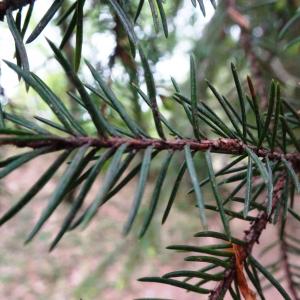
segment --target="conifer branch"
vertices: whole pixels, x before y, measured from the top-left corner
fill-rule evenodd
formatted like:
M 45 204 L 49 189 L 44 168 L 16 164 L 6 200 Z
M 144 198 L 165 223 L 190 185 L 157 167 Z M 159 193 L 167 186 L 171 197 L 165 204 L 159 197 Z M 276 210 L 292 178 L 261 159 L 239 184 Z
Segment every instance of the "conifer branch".
M 280 161 L 284 158 L 290 162 L 297 171 L 300 167 L 300 153 L 296 152 L 284 154 L 283 152 L 276 151 L 272 151 L 263 147 L 259 148 L 245 144 L 238 139 L 220 138 L 215 140 L 205 139 L 200 140 L 182 139 L 164 140 L 160 139 L 140 138 L 142 139 L 117 137 L 105 138 L 81 137 L 71 137 L 62 138 L 54 136 L 47 136 L 43 137 L 35 136 L 20 136 L 16 137 L 4 136 L 6 137 L 0 136 L 0 145 L 13 145 L 19 147 L 27 147 L 35 149 L 50 146 L 57 150 L 78 148 L 87 145 L 98 148 L 117 148 L 124 144 L 127 144 L 127 149 L 136 150 L 145 149 L 150 146 L 157 150 L 161 150 L 182 151 L 187 144 L 192 151 L 199 151 L 203 152 L 209 150 L 216 153 L 222 153 L 230 155 L 239 155 L 246 154 L 245 148 L 249 148 L 259 156 L 263 158 L 267 157 L 271 160 Z
M 255 221 L 252 224 L 249 230 L 245 231 L 244 242 L 245 240 L 245 245 L 241 254 L 241 258 L 244 262 L 251 253 L 255 243 L 259 243 L 259 239 L 263 231 L 266 227 L 270 219 L 273 214 L 275 209 L 281 198 L 282 191 L 285 185 L 286 177 L 284 174 L 278 180 L 274 187 L 273 200 L 272 210 L 269 216 L 266 211 L 260 211 L 257 216 Z M 225 273 L 224 278 L 216 287 L 211 293 L 209 299 L 214 300 L 222 299 L 222 295 L 224 295 L 229 288 L 236 275 L 235 264 L 235 260 L 233 257 L 231 261 L 231 266 Z
M 289 214 L 300 222 L 300 216 L 293 206 L 294 194 L 300 191 L 300 143 L 298 137 L 300 122 L 298 107 L 294 107 L 292 99 L 281 97 L 280 86 L 276 81 L 272 81 L 269 94 L 260 66 L 260 57 L 257 53 L 256 38 L 252 31 L 257 22 L 255 18 L 248 18 L 248 13 L 237 0 L 224 0 L 224 7 L 229 17 L 241 30 L 239 43 L 253 74 L 255 84 L 247 77 L 251 97 L 245 92 L 236 67 L 232 64 L 231 68 L 238 102 L 234 103 L 208 82 L 209 87 L 220 107 L 221 111 L 198 98 L 197 65 L 192 56 L 190 67 L 190 93 L 187 97 L 172 77 L 175 93 L 168 96 L 167 100 L 183 112 L 189 126 L 183 134 L 176 121 L 165 117 L 158 101 L 159 89 L 149 63 L 152 59 L 151 49 L 144 52 L 135 29 L 135 25 L 144 6 L 144 0 L 135 1 L 132 7 L 127 7 L 126 1 L 111 0 L 105 1 L 104 5 L 109 5 L 116 25 L 117 47 L 111 59 L 112 65 L 116 56 L 120 56 L 129 76 L 136 105 L 134 112 L 129 110 L 126 93 L 121 93 L 108 83 L 102 68 L 94 67 L 92 61 L 86 63 L 94 80 L 86 84 L 81 78 L 80 67 L 84 37 L 85 12 L 89 10 L 85 0 L 74 1 L 65 7 L 64 0 L 50 1 L 48 9 L 25 41 L 26 31 L 29 27 L 35 0 L 0 0 L 0 21 L 7 15 L 7 24 L 15 43 L 17 63 L 4 61 L 25 83 L 28 88 L 32 88 L 55 116 L 55 121 L 38 116 L 35 117 L 42 125 L 24 117 L 10 112 L 9 108 L 0 104 L 0 147 L 7 145 L 31 149 L 0 161 L 0 179 L 37 157 L 55 151 L 62 151 L 26 193 L 0 217 L 0 226 L 9 221 L 27 205 L 53 177 L 59 169 L 63 168 L 64 172 L 34 227 L 26 239 L 26 243 L 32 240 L 67 197 L 72 194 L 74 199 L 59 231 L 51 245 L 50 250 L 54 249 L 64 235 L 77 227 L 86 227 L 96 215 L 99 209 L 133 179 L 137 179 L 137 186 L 123 233 L 128 234 L 141 208 L 152 164 L 157 154 L 165 154 L 158 170 L 149 206 L 139 233 L 140 238 L 146 233 L 158 208 L 163 188 L 168 184 L 170 195 L 163 217 L 162 224 L 166 221 L 175 202 L 180 184 L 186 173 L 190 177 L 195 203 L 198 208 L 202 231 L 195 234 L 197 238 L 214 238 L 226 242 L 204 246 L 174 245 L 167 249 L 199 253 L 188 257 L 185 261 L 204 262 L 208 265 L 198 271 L 182 270 L 167 273 L 161 277 L 144 277 L 141 281 L 167 284 L 202 294 L 208 294 L 210 299 L 222 299 L 228 290 L 236 300 L 233 281 L 243 294 L 240 274 L 245 271 L 259 295 L 264 298 L 259 275 L 263 275 L 286 299 L 291 299 L 279 282 L 268 270 L 271 266 L 263 266 L 252 257 L 252 251 L 269 222 L 276 223 L 282 213 L 283 226 Z M 74 89 L 70 96 L 84 116 L 74 116 L 61 97 L 30 69 L 25 45 L 34 41 L 55 17 L 58 11 L 62 11 L 56 26 L 67 23 L 60 46 L 48 40 L 49 45 L 57 61 L 65 72 Z M 300 240 L 283 231 L 285 227 L 281 226 L 280 238 L 281 260 L 276 262 L 276 266 L 283 266 L 292 297 L 297 300 L 297 281 L 293 281 L 298 275 L 299 265 L 293 264 L 289 253 L 299 253 Z M 150 8 L 154 26 L 157 33 L 162 29 L 167 39 L 169 33 L 163 0 L 149 0 Z M 207 230 L 205 210 L 215 211 L 222 220 L 223 228 L 217 231 Z M 249 222 L 249 227 L 242 238 L 234 237 L 230 229 L 231 222 L 234 218 Z M 204 152 L 208 176 L 199 181 L 196 160 L 197 152 Z M 140 98 L 149 107 L 153 124 L 146 129 L 141 118 Z M 211 153 L 227 154 L 226 166 L 215 172 Z M 172 187 L 167 180 L 175 167 L 176 151 L 182 151 L 180 169 Z M 75 36 L 75 62 L 65 56 L 64 45 Z M 98 176 L 102 176 L 105 171 L 99 191 L 87 206 L 86 200 Z M 204 17 L 208 1 L 216 9 L 216 0 L 191 0 L 192 5 L 201 9 Z M 300 16 L 297 12 L 280 31 L 279 39 L 283 38 Z M 210 183 L 215 202 L 206 202 L 202 187 Z M 223 199 L 224 185 L 236 183 L 236 187 Z M 127 40 L 124 50 L 128 55 L 120 54 L 119 38 Z M 212 280 L 218 282 L 214 290 L 204 286 Z M 137 74 L 133 63 L 142 68 L 143 79 Z M 109 108 L 109 114 L 104 115 L 99 107 L 103 104 Z M 231 202 L 243 204 L 243 210 L 237 211 Z M 300 41 L 297 36 L 284 47 L 289 47 Z M 22 9 L 26 5 L 30 5 L 23 22 Z M 207 272 L 219 267 L 223 268 L 221 273 Z M 142 91 L 142 79 L 146 85 L 147 93 Z M 267 194 L 266 200 L 261 202 L 260 198 L 263 193 Z M 140 62 L 135 60 L 136 50 L 140 55 Z M 155 128 L 157 138 L 153 138 L 152 133 Z M 192 279 L 201 279 L 196 285 Z M 134 19 L 132 12 L 137 8 Z M 245 8 L 254 8 L 247 4 Z

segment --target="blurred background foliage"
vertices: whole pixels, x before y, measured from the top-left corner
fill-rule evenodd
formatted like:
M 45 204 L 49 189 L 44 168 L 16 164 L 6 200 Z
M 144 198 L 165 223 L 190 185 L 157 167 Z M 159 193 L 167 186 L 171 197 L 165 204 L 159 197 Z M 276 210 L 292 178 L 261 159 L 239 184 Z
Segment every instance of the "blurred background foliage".
M 254 72 L 254 82 L 262 87 L 260 101 L 264 98 L 271 79 L 275 78 L 282 84 L 284 97 L 298 110 L 300 109 L 300 55 L 300 17 L 287 27 L 288 22 L 299 13 L 300 0 L 285 0 L 235 1 L 239 14 L 230 11 L 231 1 L 219 1 L 216 11 L 207 0 L 205 18 L 198 7 L 194 9 L 190 0 L 164 1 L 169 28 L 169 36 L 166 40 L 161 27 L 157 34 L 150 10 L 144 7 L 136 25 L 136 32 L 143 45 L 149 59 L 160 94 L 160 108 L 169 121 L 187 135 L 186 130 L 191 130 L 184 113 L 170 96 L 173 91 L 171 76 L 175 78 L 183 92 L 189 93 L 189 55 L 193 53 L 197 62 L 199 93 L 200 99 L 214 107 L 217 113 L 221 112 L 212 94 L 207 88 L 206 79 L 213 83 L 229 99 L 236 100 L 230 69 L 231 61 L 238 67 L 241 79 Z M 185 195 L 190 185 L 185 179 L 181 194 L 176 204 L 174 215 L 167 223 L 164 230 L 160 230 L 161 215 L 157 214 L 155 220 L 145 238 L 139 241 L 133 233 L 128 239 L 122 239 L 120 234 L 123 223 L 126 219 L 127 199 L 133 196 L 129 186 L 100 216 L 102 220 L 81 234 L 73 231 L 50 257 L 33 257 L 41 247 L 46 252 L 47 245 L 44 240 L 50 240 L 51 227 L 59 222 L 59 216 L 48 225 L 45 232 L 24 251 L 20 246 L 20 240 L 32 225 L 40 206 L 39 202 L 51 192 L 51 187 L 46 188 L 44 195 L 40 196 L 35 205 L 14 219 L 1 240 L 0 295 L 9 299 L 118 299 L 130 299 L 140 296 L 155 296 L 155 291 L 147 291 L 133 280 L 155 268 L 165 268 L 171 257 L 159 254 L 171 240 L 189 241 L 191 231 L 196 233 L 198 225 L 197 218 L 191 218 L 196 212 Z M 83 56 L 100 70 L 126 108 L 140 125 L 155 134 L 151 113 L 134 88 L 134 83 L 145 88 L 143 74 L 139 60 L 132 60 L 130 44 L 120 23 L 105 1 L 94 0 L 86 2 L 85 9 Z M 84 121 L 87 117 L 78 105 L 74 106 L 70 96 L 75 90 L 54 59 L 44 38 L 40 38 L 27 47 L 31 68 L 62 98 L 74 115 Z M 15 74 L 2 64 L 0 81 L 4 90 L 1 99 L 7 110 L 18 113 L 26 117 L 39 116 L 55 120 L 48 107 L 40 101 L 31 89 L 27 94 L 25 88 L 20 89 Z M 20 193 L 26 186 L 25 176 L 29 181 L 36 176 L 30 169 L 30 163 L 25 171 L 14 174 L 13 181 L 1 187 L 1 192 L 5 201 L 1 201 L 1 211 L 8 207 L 15 190 Z M 74 1 L 65 0 L 63 6 L 43 34 L 58 44 L 71 21 L 71 16 L 57 24 Z M 0 23 L 1 59 L 11 59 L 11 44 L 6 23 Z M 30 24 L 32 30 L 49 4 L 37 0 L 33 20 Z M 72 35 L 66 42 L 63 48 L 68 58 L 73 61 L 75 39 Z M 79 74 L 89 85 L 93 86 L 93 80 L 85 64 L 81 64 Z M 114 119 L 114 112 L 94 95 L 108 119 Z M 131 1 L 127 12 L 134 17 L 137 9 L 137 1 Z M 166 297 L 178 296 L 177 299 L 189 299 L 189 295 L 179 296 L 177 292 L 165 292 Z M 201 170 L 200 176 L 205 178 L 201 158 L 196 162 Z M 20 269 L 28 270 L 28 278 L 21 278 Z M 220 158 L 214 162 L 219 169 L 224 163 Z M 173 164 L 174 176 L 179 165 Z M 11 291 L 15 283 L 20 290 Z M 14 225 L 22 223 L 28 221 L 24 227 Z M 152 178 L 156 177 L 154 164 Z M 40 165 L 47 164 L 47 158 Z M 162 206 L 166 206 L 166 201 L 162 201 Z M 238 100 L 231 103 L 236 106 Z M 159 165 L 159 159 L 154 162 Z

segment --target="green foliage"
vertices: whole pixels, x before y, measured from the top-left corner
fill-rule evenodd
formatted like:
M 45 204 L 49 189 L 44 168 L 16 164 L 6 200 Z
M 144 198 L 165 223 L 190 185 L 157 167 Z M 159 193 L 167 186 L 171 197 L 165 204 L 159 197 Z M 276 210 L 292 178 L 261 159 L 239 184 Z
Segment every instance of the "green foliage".
M 209 238 L 219 241 L 211 244 L 198 246 L 178 245 L 167 247 L 172 250 L 197 253 L 184 259 L 190 262 L 203 262 L 206 266 L 196 270 L 178 270 L 159 277 L 142 277 L 139 281 L 163 283 L 201 294 L 210 294 L 210 299 L 221 299 L 228 290 L 236 300 L 242 285 L 235 276 L 236 260 L 233 244 L 243 248 L 242 256 L 245 267 L 245 272 L 262 300 L 266 286 L 261 278 L 265 277 L 284 299 L 291 299 L 299 285 L 293 278 L 298 277 L 296 269 L 300 267 L 287 261 L 288 254 L 299 255 L 299 241 L 287 233 L 286 224 L 291 217 L 298 223 L 300 218 L 294 203 L 295 193 L 299 193 L 300 149 L 299 135 L 300 119 L 298 109 L 284 97 L 277 80 L 271 80 L 269 96 L 261 95 L 261 82 L 257 83 L 257 74 L 247 78 L 249 92 L 245 86 L 243 76 L 238 74 L 239 65 L 231 64 L 231 93 L 224 95 L 207 80 L 207 85 L 218 104 L 218 110 L 209 101 L 199 100 L 199 87 L 197 74 L 199 54 L 190 58 L 190 92 L 186 94 L 172 77 L 174 90 L 163 100 L 181 114 L 188 125 L 184 133 L 164 113 L 164 106 L 160 104 L 158 88 L 151 65 L 151 54 L 147 54 L 145 43 L 136 32 L 136 25 L 147 1 L 133 1 L 129 5 L 125 1 L 109 0 L 102 4 L 111 8 L 111 14 L 121 23 L 129 48 L 126 54 L 138 66 L 137 52 L 139 54 L 140 64 L 147 93 L 143 92 L 141 83 L 137 81 L 131 83 L 139 101 L 144 101 L 152 115 L 153 128 L 145 127 L 128 108 L 125 97 L 115 91 L 105 79 L 101 70 L 90 62 L 84 61 L 98 87 L 81 79 L 83 37 L 85 33 L 85 14 L 86 0 L 73 1 L 57 21 L 58 25 L 71 18 L 59 43 L 47 40 L 56 60 L 73 86 L 72 105 L 88 116 L 88 122 L 76 117 L 71 113 L 61 97 L 30 69 L 23 39 L 29 26 L 33 3 L 29 7 L 22 27 L 19 21 L 22 10 L 14 17 L 12 7 L 6 10 L 7 23 L 15 43 L 17 63 L 5 62 L 30 88 L 35 91 L 56 116 L 55 121 L 36 116 L 43 125 L 0 107 L 0 145 L 12 145 L 31 148 L 26 152 L 0 161 L 0 178 L 3 178 L 29 161 L 45 154 L 55 152 L 57 157 L 45 172 L 11 208 L 0 219 L 1 227 L 29 203 L 61 167 L 64 173 L 32 231 L 28 235 L 26 242 L 30 242 L 67 197 L 74 192 L 74 199 L 49 250 L 54 249 L 65 234 L 79 226 L 84 228 L 94 221 L 100 208 L 133 179 L 137 179 L 137 186 L 123 231 L 124 235 L 129 234 L 141 208 L 151 168 L 157 156 L 161 156 L 148 208 L 139 231 L 140 239 L 146 234 L 158 210 L 163 188 L 168 192 L 168 202 L 163 215 L 162 224 L 166 222 L 175 203 L 185 173 L 189 174 L 192 187 L 190 191 L 199 212 L 201 231 L 194 236 L 200 239 Z M 252 254 L 252 249 L 266 226 L 271 222 L 278 225 L 290 291 L 284 289 L 277 278 L 277 271 L 262 265 Z M 160 0 L 148 0 L 156 35 L 162 27 L 166 39 L 170 36 L 169 23 L 171 18 L 165 9 L 167 4 Z M 56 13 L 62 6 L 64 1 L 54 1 L 28 37 L 26 43 L 34 42 L 53 19 Z M 299 19 L 299 12 L 295 11 L 282 22 L 278 40 L 283 40 Z M 86 198 L 100 173 L 105 172 L 103 183 L 92 202 L 86 205 Z M 235 220 L 241 220 L 249 225 L 244 237 L 234 237 L 233 229 Z M 179 157 L 183 160 L 172 185 L 165 183 L 171 174 L 171 167 Z M 74 61 L 67 56 L 64 47 L 75 33 Z M 227 158 L 226 165 L 215 172 L 214 155 L 226 154 Z M 210 220 L 215 214 L 220 219 L 221 227 L 219 233 L 209 230 Z M 208 176 L 201 181 L 196 158 L 204 156 L 206 163 L 203 173 Z M 270 7 L 275 1 L 244 6 L 245 11 L 258 9 L 259 5 Z M 191 1 L 193 6 L 199 6 L 204 17 L 208 1 Z M 298 41 L 298 37 L 285 42 L 283 47 L 286 51 Z M 253 43 L 251 34 L 242 28 L 243 38 Z M 224 4 L 217 8 L 215 1 L 210 1 L 218 14 Z M 210 190 L 213 201 L 205 198 L 206 190 Z M 259 102 L 267 99 L 264 112 Z M 109 108 L 111 115 L 105 114 L 102 105 Z M 211 289 L 210 281 L 216 283 L 216 289 Z M 222 191 L 230 189 L 229 196 Z M 278 261 L 272 267 L 279 265 L 283 261 Z

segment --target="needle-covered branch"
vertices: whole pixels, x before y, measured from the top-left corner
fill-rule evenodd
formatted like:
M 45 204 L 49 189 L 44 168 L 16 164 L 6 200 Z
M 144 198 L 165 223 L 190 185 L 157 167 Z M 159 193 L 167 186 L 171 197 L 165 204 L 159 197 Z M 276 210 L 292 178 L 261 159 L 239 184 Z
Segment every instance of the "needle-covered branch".
M 90 147 L 103 148 L 117 148 L 124 144 L 127 144 L 127 149 L 136 150 L 146 149 L 150 146 L 157 150 L 182 151 L 187 144 L 192 151 L 199 151 L 204 152 L 208 150 L 217 153 L 222 153 L 232 155 L 242 155 L 247 153 L 245 149 L 249 148 L 260 157 L 265 158 L 267 157 L 271 160 L 280 161 L 284 159 L 292 164 L 297 171 L 300 165 L 300 153 L 297 152 L 284 154 L 283 152 L 271 151 L 265 148 L 257 148 L 253 146 L 249 146 L 236 139 L 231 139 L 221 138 L 214 140 L 205 139 L 201 140 L 179 139 L 170 140 L 152 139 L 141 139 L 114 137 L 108 138 L 79 137 L 63 138 L 52 136 L 41 137 L 32 135 L 34 136 L 21 136 L 17 137 L 7 136 L 0 136 L 0 145 L 13 145 L 19 147 L 27 147 L 35 149 L 50 146 L 58 150 L 63 149 L 78 148 L 85 145 L 90 145 Z
M 257 243 L 259 243 L 259 238 L 269 222 L 272 215 L 281 198 L 282 191 L 284 188 L 286 179 L 285 175 L 279 178 L 274 188 L 272 210 L 270 215 L 265 211 L 260 211 L 257 216 L 255 221 L 254 221 L 249 229 L 245 233 L 244 239 L 245 244 L 241 253 L 241 258 L 244 262 L 252 252 L 253 246 Z M 219 282 L 215 288 L 210 295 L 209 300 L 215 300 L 222 299 L 234 280 L 236 273 L 235 265 L 235 260 L 236 259 L 232 258 L 232 263 L 231 267 L 226 270 L 223 280 Z
M 160 95 L 161 81 L 156 75 L 151 43 L 147 43 L 147 34 L 140 35 L 144 22 L 138 22 L 141 11 L 148 7 L 151 12 L 156 33 L 162 28 L 166 37 L 172 33 L 168 29 L 168 14 L 173 3 L 159 0 L 137 1 L 107 0 L 92 7 L 109 5 L 113 18 L 122 31 L 122 42 L 127 39 L 124 50 L 137 66 L 134 80 L 129 76 L 136 103 L 140 108 L 134 112 L 131 108 L 130 97 L 123 86 L 106 77 L 105 68 L 92 57 L 86 61 L 91 77 L 81 73 L 83 43 L 86 39 L 84 25 L 89 15 L 89 1 L 81 0 L 72 1 L 56 0 L 49 1 L 47 10 L 27 37 L 27 29 L 31 28 L 31 13 L 36 10 L 33 0 L 0 0 L 0 19 L 6 18 L 8 27 L 14 39 L 17 64 L 4 61 L 48 108 L 47 118 L 36 115 L 31 121 L 21 110 L 11 111 L 9 105 L 0 103 L 0 149 L 7 145 L 27 149 L 0 161 L 0 180 L 37 157 L 56 152 L 50 165 L 18 200 L 0 216 L 0 226 L 4 225 L 32 201 L 57 172 L 63 172 L 39 218 L 26 240 L 31 241 L 70 194 L 74 198 L 59 230 L 50 247 L 52 251 L 67 232 L 80 226 L 84 228 L 96 217 L 99 209 L 132 180 L 136 178 L 137 188 L 133 193 L 128 215 L 123 231 L 124 235 L 129 233 L 145 204 L 144 197 L 151 196 L 139 233 L 140 238 L 144 236 L 163 201 L 162 194 L 169 195 L 162 219 L 164 224 L 172 212 L 180 187 L 186 175 L 191 186 L 189 193 L 197 207 L 200 231 L 194 237 L 218 239 L 218 243 L 203 246 L 175 245 L 167 248 L 198 254 L 185 258 L 189 261 L 207 263 L 201 270 L 178 270 L 159 277 L 145 278 L 141 280 L 168 284 L 202 294 L 210 295 L 210 299 L 222 299 L 228 290 L 234 299 L 238 299 L 240 284 L 248 287 L 247 280 L 251 281 L 258 294 L 264 299 L 260 278 L 262 274 L 287 299 L 291 299 L 271 272 L 252 257 L 252 250 L 269 222 L 281 222 L 289 217 L 300 221 L 293 195 L 300 192 L 300 146 L 299 137 L 300 119 L 298 109 L 288 97 L 290 93 L 273 80 L 267 93 L 268 87 L 263 79 L 257 53 L 262 46 L 254 29 L 259 27 L 254 18 L 248 18 L 248 11 L 260 5 L 259 0 L 244 7 L 239 1 L 227 0 L 221 7 L 241 30 L 239 43 L 249 62 L 254 80 L 247 78 L 248 88 L 239 74 L 241 64 L 236 56 L 237 67 L 231 63 L 233 93 L 228 93 L 229 83 L 225 80 L 221 91 L 207 81 L 209 89 L 214 98 L 199 99 L 200 95 L 197 60 L 203 59 L 202 55 L 190 58 L 190 91 L 182 90 L 172 77 L 174 92 L 166 86 L 166 95 Z M 75 89 L 70 94 L 71 103 L 65 103 L 63 95 L 52 88 L 31 70 L 25 46 L 41 36 L 60 10 L 64 10 L 57 20 L 57 26 L 67 23 L 61 43 L 48 42 L 56 60 Z M 291 286 L 295 274 L 286 254 L 292 251 L 299 253 L 300 241 L 287 235 L 282 240 L 281 249 L 292 296 L 297 297 Z M 238 237 L 233 229 L 236 218 L 249 223 L 247 232 Z M 205 17 L 207 5 L 217 6 L 214 0 L 190 0 L 194 7 L 199 7 Z M 211 230 L 207 210 L 219 217 L 223 226 L 216 231 Z M 74 63 L 65 54 L 64 45 L 71 40 L 74 34 Z M 214 160 L 217 153 L 226 157 L 225 165 L 216 172 Z M 281 30 L 281 39 L 300 16 L 296 14 Z M 99 191 L 90 199 L 92 188 L 95 183 L 99 184 Z M 146 127 L 136 115 L 138 110 L 145 117 Z M 147 183 L 151 179 L 152 192 L 146 193 Z M 80 114 L 73 114 L 69 108 L 74 105 Z M 210 281 L 217 281 L 216 289 L 211 290 Z M 209 184 L 211 194 L 201 188 Z M 230 31 L 222 29 L 222 35 Z M 211 52 L 210 45 L 205 52 Z M 139 25 L 139 35 L 135 32 Z M 218 60 L 218 52 L 213 59 Z M 136 60 L 137 50 L 140 54 Z

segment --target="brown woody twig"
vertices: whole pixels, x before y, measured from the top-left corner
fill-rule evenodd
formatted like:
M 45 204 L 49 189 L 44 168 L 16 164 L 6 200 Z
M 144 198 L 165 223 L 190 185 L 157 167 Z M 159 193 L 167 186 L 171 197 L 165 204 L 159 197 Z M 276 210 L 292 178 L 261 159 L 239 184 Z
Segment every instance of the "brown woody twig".
M 204 139 L 200 140 L 184 139 L 163 140 L 161 139 L 141 139 L 117 137 L 105 138 L 83 137 L 69 137 L 63 138 L 55 136 L 28 136 L 16 137 L 8 135 L 0 135 L 0 145 L 13 145 L 19 147 L 39 148 L 47 146 L 51 146 L 56 150 L 71 148 L 77 148 L 82 146 L 88 144 L 92 147 L 103 148 L 116 148 L 123 144 L 127 144 L 127 149 L 133 149 L 135 150 L 144 149 L 150 146 L 158 150 L 171 150 L 169 151 L 183 150 L 185 145 L 189 145 L 192 151 L 206 151 L 210 149 L 212 152 L 233 155 L 239 155 L 246 154 L 246 148 L 250 148 L 254 152 L 260 157 L 267 157 L 271 160 L 281 161 L 284 158 L 290 162 L 296 171 L 300 170 L 300 153 L 296 152 L 284 154 L 283 152 L 276 151 L 272 151 L 262 147 L 260 148 L 245 144 L 239 140 L 227 138 L 221 138 L 214 140 Z

